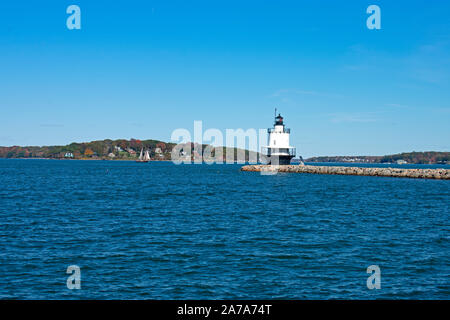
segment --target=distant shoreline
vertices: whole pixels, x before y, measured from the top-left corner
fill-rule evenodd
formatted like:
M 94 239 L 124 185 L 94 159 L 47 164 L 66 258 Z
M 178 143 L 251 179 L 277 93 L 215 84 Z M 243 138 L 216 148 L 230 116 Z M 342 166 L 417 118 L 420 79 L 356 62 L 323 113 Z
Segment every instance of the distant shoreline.
M 29 158 L 36 159 L 41 158 L 45 159 L 88 160 L 116 160 L 135 161 L 139 159 L 143 153 L 148 154 L 150 161 L 171 161 L 172 156 L 172 152 L 177 145 L 174 143 L 150 139 L 145 140 L 133 139 L 128 140 L 124 139 L 120 139 L 114 140 L 107 139 L 94 141 L 78 143 L 74 142 L 67 145 L 43 146 L 16 146 L 4 147 L 0 146 L 0 158 Z M 220 148 L 225 159 L 231 153 L 235 159 L 238 152 L 243 151 L 246 159 L 250 159 L 256 152 L 246 150 L 237 148 L 219 147 L 214 147 L 211 151 L 214 155 Z M 181 145 L 183 149 L 193 150 L 192 154 L 195 158 L 209 146 L 205 144 L 200 144 L 188 142 Z
M 135 162 L 138 160 L 136 159 L 115 159 L 83 158 L 79 158 L 75 159 L 71 158 L 51 158 L 31 157 L 13 157 L 9 158 L 0 158 L 1 161 L 1 159 L 8 160 L 8 159 L 15 160 L 45 160 L 66 161 L 120 161 Z M 170 162 L 173 160 L 169 160 L 163 159 L 159 160 L 155 159 L 152 159 L 147 162 Z
M 370 163 L 389 164 L 433 164 L 446 165 L 450 164 L 450 152 L 427 151 L 423 152 L 405 152 L 396 154 L 380 156 L 326 156 L 310 157 L 304 160 L 305 162 L 314 163 L 353 163 L 366 164 Z
M 19 159 L 83 160 L 112 161 L 137 161 L 141 152 L 149 152 L 150 161 L 171 161 L 173 151 L 176 145 L 172 143 L 149 139 L 148 140 L 130 139 L 131 140 L 122 139 L 114 140 L 106 139 L 95 141 L 78 143 L 74 142 L 68 145 L 50 146 L 16 146 L 4 147 L 0 146 L 0 158 Z M 412 164 L 417 165 L 421 164 L 426 165 L 450 165 L 450 152 L 431 151 L 417 152 L 413 151 L 381 156 L 325 156 L 311 157 L 304 159 L 299 155 L 299 159 L 293 159 L 292 164 L 304 162 L 311 163 L 319 163 L 366 164 L 394 164 L 401 165 Z M 261 155 L 259 152 L 229 147 L 214 147 L 212 151 L 216 154 L 216 149 L 222 149 L 224 162 L 230 153 L 236 162 L 239 151 L 244 151 L 246 161 L 255 156 Z M 195 158 L 201 155 L 208 145 L 202 144 L 201 146 L 191 142 L 187 142 L 181 147 L 190 149 Z M 201 148 L 200 152 L 197 148 Z

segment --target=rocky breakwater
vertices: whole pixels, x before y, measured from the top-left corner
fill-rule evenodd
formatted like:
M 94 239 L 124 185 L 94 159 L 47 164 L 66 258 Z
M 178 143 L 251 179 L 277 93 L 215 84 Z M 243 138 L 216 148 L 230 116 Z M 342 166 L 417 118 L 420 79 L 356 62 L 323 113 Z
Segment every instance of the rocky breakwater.
M 378 176 L 389 177 L 415 178 L 428 179 L 435 179 L 450 180 L 450 169 L 413 169 L 370 167 L 356 167 L 334 166 L 322 166 L 300 165 L 281 165 L 277 166 L 267 165 L 246 165 L 241 168 L 242 171 L 268 172 L 301 173 L 323 174 L 340 175 Z

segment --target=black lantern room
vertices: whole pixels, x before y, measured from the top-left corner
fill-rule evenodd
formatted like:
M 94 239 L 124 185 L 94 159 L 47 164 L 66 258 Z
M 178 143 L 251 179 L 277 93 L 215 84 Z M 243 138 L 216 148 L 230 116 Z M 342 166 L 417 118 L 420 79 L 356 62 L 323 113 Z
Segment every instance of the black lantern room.
M 279 113 L 278 116 L 275 117 L 275 125 L 283 125 L 283 118 Z

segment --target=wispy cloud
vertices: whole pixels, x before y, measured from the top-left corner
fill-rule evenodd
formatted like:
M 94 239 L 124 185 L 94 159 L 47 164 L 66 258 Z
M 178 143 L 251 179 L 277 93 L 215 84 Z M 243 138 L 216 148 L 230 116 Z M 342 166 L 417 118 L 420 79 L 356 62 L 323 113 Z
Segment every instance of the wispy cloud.
M 440 41 L 435 43 L 420 46 L 406 61 L 408 67 L 413 77 L 424 82 L 435 83 L 440 83 L 449 79 L 448 70 L 450 67 L 450 57 L 449 53 L 450 49 L 449 41 Z
M 53 127 L 55 128 L 64 127 L 64 125 L 62 124 L 56 124 L 48 123 L 46 124 L 40 124 L 40 127 L 44 127 L 53 128 Z
M 329 93 L 316 91 L 312 90 L 290 89 L 279 89 L 269 96 L 271 98 L 282 98 L 288 96 L 292 99 L 288 100 L 291 101 L 296 98 L 294 97 L 297 96 L 310 96 L 325 97 L 340 98 L 344 95 Z
M 442 83 L 449 80 L 450 76 L 448 71 L 450 67 L 450 40 L 446 38 L 440 40 L 418 46 L 406 54 L 401 55 L 397 55 L 387 51 L 370 49 L 361 44 L 356 44 L 348 47 L 345 57 L 347 61 L 338 70 L 345 72 L 372 72 L 380 74 L 381 71 L 385 74 L 394 75 L 406 79 L 412 79 L 433 84 Z
M 385 106 L 397 108 L 411 108 L 407 105 L 406 105 L 395 103 L 389 103 L 385 104 Z
M 10 136 L 0 136 L 0 146 L 6 145 L 5 144 L 4 142 L 13 142 L 14 140 L 14 138 Z
M 443 114 L 450 115 L 450 108 L 440 107 L 431 109 L 432 110 L 435 112 Z
M 314 91 L 303 90 L 291 89 L 280 89 L 269 96 L 271 97 L 279 97 L 286 94 L 290 94 L 307 95 L 317 95 L 318 93 Z
M 379 121 L 378 120 L 375 114 L 376 113 L 332 113 L 327 115 L 329 116 L 331 122 L 336 123 L 367 123 Z

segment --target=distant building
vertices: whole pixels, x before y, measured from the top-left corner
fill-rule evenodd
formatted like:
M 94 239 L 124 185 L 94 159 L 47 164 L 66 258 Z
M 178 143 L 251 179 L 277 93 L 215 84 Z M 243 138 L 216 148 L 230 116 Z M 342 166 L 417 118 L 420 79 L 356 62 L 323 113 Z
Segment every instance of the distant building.
M 160 147 L 156 147 L 158 148 L 155 148 L 155 153 L 160 154 L 162 153 L 162 151 Z
M 395 162 L 400 165 L 404 164 L 408 164 L 406 163 L 408 162 L 402 159 L 398 160 Z
M 128 153 L 130 153 L 132 155 L 136 155 L 136 153 L 133 149 L 129 148 L 127 149 Z
M 66 152 L 64 155 L 65 158 L 74 158 L 74 157 L 73 153 L 69 152 Z
M 115 157 L 115 154 L 114 153 L 110 153 L 109 152 L 108 157 L 113 158 Z

